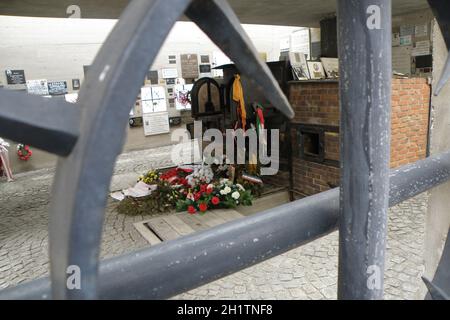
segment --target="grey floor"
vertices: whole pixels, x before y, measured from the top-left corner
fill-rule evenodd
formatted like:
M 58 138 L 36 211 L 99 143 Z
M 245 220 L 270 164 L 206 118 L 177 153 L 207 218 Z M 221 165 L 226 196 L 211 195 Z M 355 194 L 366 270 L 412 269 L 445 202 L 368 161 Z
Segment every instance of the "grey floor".
M 247 269 L 176 297 L 186 299 L 336 299 L 338 234 L 335 232 L 323 238 Z M 47 213 L 49 204 L 53 170 L 49 169 L 17 175 L 15 183 L 0 182 L 0 290 L 48 274 Z M 418 294 L 418 288 L 422 286 L 420 278 L 423 271 L 422 257 L 424 233 L 424 222 L 427 203 L 427 195 L 423 194 L 407 201 L 391 209 L 389 215 L 388 246 L 385 279 L 385 299 L 408 299 L 421 298 Z M 115 205 L 111 200 L 107 206 L 102 245 L 102 257 L 111 257 L 148 246 L 148 242 L 133 228 L 133 223 L 149 219 L 148 215 L 131 217 L 116 214 Z M 111 189 L 116 190 L 128 186 L 135 181 L 136 176 L 151 168 L 170 166 L 170 146 L 123 154 L 118 161 Z

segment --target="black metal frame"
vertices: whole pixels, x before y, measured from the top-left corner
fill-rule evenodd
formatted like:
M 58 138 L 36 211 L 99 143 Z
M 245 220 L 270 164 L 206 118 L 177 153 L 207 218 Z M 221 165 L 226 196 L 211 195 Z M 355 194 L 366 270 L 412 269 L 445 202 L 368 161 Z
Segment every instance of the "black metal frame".
M 390 0 L 338 0 L 338 11 L 341 66 L 341 160 L 343 175 L 340 189 L 335 189 L 290 203 L 280 207 L 133 253 L 99 262 L 99 251 L 105 203 L 116 157 L 121 151 L 125 131 L 111 125 L 123 122 L 125 128 L 128 114 L 149 67 L 173 24 L 184 12 L 235 61 L 239 70 L 250 78 L 266 93 L 268 99 L 290 119 L 294 115 L 286 98 L 265 64 L 261 63 L 256 52 L 226 0 L 135 0 L 130 3 L 89 70 L 79 98 L 80 112 L 60 101 L 54 102 L 0 89 L 0 136 L 36 146 L 60 156 L 54 183 L 49 230 L 51 277 L 37 280 L 0 292 L 0 299 L 80 299 L 111 298 L 164 299 L 240 270 L 311 241 L 340 227 L 339 299 L 376 299 L 382 297 L 382 287 L 373 289 L 366 285 L 367 269 L 371 263 L 379 266 L 383 277 L 386 208 L 450 180 L 450 152 L 434 156 L 388 173 L 390 88 Z M 71 290 L 66 285 L 68 266 L 79 266 L 82 272 L 81 290 Z M 382 19 L 381 29 L 377 29 L 378 21 L 371 21 L 372 30 L 366 22 L 372 14 Z M 429 0 L 432 6 L 438 3 L 450 12 L 448 1 Z

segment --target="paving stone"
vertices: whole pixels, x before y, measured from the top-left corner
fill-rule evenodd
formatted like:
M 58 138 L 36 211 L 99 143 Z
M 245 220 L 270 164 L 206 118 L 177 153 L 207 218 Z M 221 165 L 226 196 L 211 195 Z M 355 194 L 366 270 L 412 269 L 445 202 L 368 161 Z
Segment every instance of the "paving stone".
M 334 232 L 303 246 L 244 270 L 173 298 L 175 299 L 336 299 L 338 251 L 338 233 Z M 49 270 L 47 236 L 48 210 L 54 169 L 46 169 L 17 175 L 14 183 L 0 183 L 0 290 L 20 283 L 47 275 Z M 425 215 L 428 199 L 427 194 L 422 194 L 390 209 L 388 220 L 387 254 L 385 280 L 385 299 L 416 299 L 418 290 L 423 286 L 420 276 L 423 272 L 423 250 Z M 145 216 L 130 217 L 118 215 L 115 211 L 113 201 L 109 200 L 105 213 L 105 221 L 101 252 L 103 258 L 134 251 L 149 245 L 135 230 L 132 223 L 145 220 Z M 161 148 L 141 151 L 121 155 L 116 165 L 113 186 L 127 185 L 139 174 L 152 167 L 170 166 L 170 146 Z

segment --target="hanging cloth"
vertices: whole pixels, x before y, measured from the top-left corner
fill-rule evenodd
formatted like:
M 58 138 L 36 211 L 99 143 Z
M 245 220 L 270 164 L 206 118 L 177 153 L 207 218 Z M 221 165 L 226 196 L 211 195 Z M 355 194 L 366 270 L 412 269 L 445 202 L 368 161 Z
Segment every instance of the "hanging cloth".
M 235 79 L 233 83 L 233 100 L 237 102 L 238 105 L 237 110 L 241 121 L 242 129 L 245 130 L 246 126 L 246 110 L 244 98 L 243 90 L 239 74 L 235 74 Z
M 259 104 L 255 104 L 256 127 L 256 128 L 259 141 L 259 147 L 263 149 L 259 151 L 265 156 L 267 156 L 267 142 L 265 134 L 264 136 L 265 122 L 264 115 L 264 111 L 263 107 Z
M 1 143 L 0 146 L 0 163 L 5 175 L 6 175 L 7 179 L 8 183 L 9 182 L 13 181 L 13 176 L 9 160 L 8 149 L 4 146 Z
M 255 114 L 256 112 L 256 125 L 257 133 L 260 134 L 265 127 L 265 123 L 263 109 L 261 105 L 257 104 Z

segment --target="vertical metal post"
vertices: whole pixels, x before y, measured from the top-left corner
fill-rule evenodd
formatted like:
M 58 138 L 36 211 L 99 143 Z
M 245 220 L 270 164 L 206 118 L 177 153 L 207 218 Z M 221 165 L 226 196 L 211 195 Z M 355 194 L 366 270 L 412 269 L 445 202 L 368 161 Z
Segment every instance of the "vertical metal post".
M 338 294 L 338 299 L 381 299 L 383 295 L 383 285 L 389 182 L 391 85 L 392 76 L 391 57 L 391 0 L 338 0 L 338 33 L 340 72 L 341 138 L 340 144 L 341 152 L 341 179 L 339 235 L 340 240 Z

